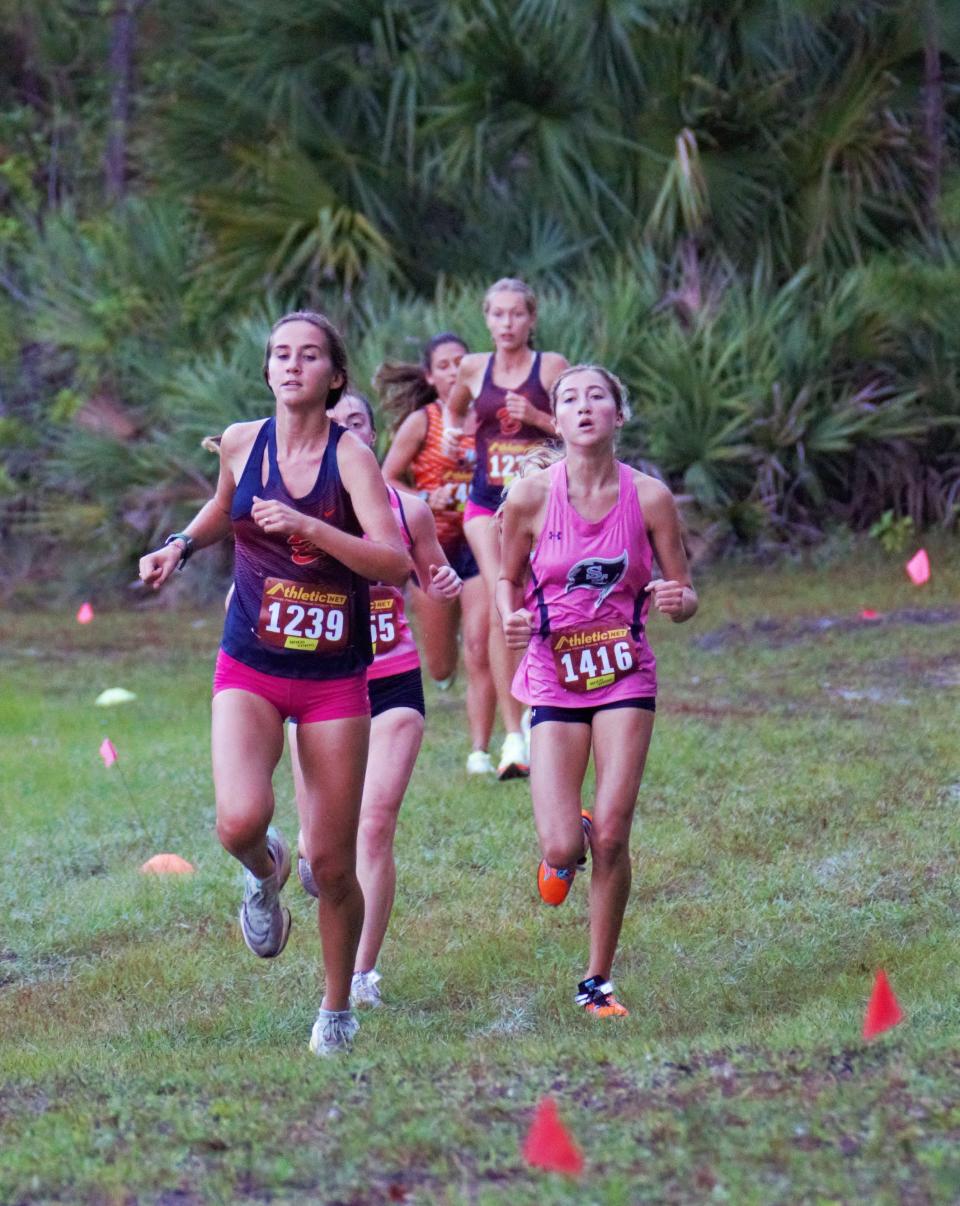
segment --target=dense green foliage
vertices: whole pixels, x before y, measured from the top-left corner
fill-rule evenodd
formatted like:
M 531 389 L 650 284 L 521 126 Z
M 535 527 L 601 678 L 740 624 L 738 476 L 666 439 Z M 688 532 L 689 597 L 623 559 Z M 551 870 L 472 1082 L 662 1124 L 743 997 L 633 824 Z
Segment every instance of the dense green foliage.
M 459 326 L 477 347 L 487 346 L 478 313 L 482 284 L 505 273 L 525 275 L 543 294 L 540 345 L 609 364 L 629 382 L 637 417 L 626 442 L 690 498 L 692 521 L 719 539 L 809 541 L 837 522 L 867 527 L 888 512 L 925 524 L 954 524 L 960 495 L 960 311 L 950 302 L 960 283 L 960 11 L 945 0 L 736 0 L 450 0 L 322 0 L 315 5 L 124 0 L 108 13 L 64 0 L 3 1 L 0 32 L 15 52 L 0 65 L 0 515 L 8 580 L 29 579 L 36 563 L 73 541 L 122 575 L 139 548 L 203 498 L 214 465 L 195 437 L 268 405 L 255 368 L 268 317 L 293 303 L 323 307 L 345 326 L 360 387 L 384 354 L 410 356 L 433 330 Z

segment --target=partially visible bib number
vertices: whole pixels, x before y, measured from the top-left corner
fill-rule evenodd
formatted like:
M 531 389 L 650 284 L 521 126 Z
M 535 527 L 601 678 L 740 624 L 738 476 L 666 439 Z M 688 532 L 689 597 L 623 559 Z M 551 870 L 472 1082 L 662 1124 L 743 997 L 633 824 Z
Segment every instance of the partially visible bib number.
M 497 438 L 490 441 L 487 447 L 487 481 L 491 486 L 508 486 L 518 472 L 521 460 L 531 447 L 530 441 Z
M 396 646 L 400 638 L 400 600 L 390 587 L 372 586 L 370 590 L 370 620 L 371 640 L 375 656 L 388 652 Z
M 271 577 L 265 580 L 258 622 L 257 634 L 264 643 L 275 648 L 304 652 L 327 653 L 346 649 L 350 637 L 347 593 L 322 586 Z
M 638 668 L 637 649 L 627 626 L 615 624 L 599 624 L 591 627 L 555 633 L 549 638 L 558 682 L 567 690 L 579 693 L 587 693 L 609 686 L 635 672 Z

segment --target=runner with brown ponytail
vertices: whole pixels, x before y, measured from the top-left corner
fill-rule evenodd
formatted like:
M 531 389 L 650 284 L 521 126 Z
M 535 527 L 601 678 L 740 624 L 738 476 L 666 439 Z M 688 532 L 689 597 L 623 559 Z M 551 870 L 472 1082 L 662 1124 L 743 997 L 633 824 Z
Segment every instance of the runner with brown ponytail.
M 453 422 L 445 406 L 467 347 L 458 335 L 445 331 L 428 340 L 419 364 L 388 362 L 379 367 L 374 379 L 384 413 L 394 416 L 395 436 L 381 468 L 390 487 L 418 495 L 428 503 L 434 515 L 440 546 L 464 583 L 460 599 L 442 601 L 411 585 L 410 600 L 417 619 L 421 645 L 430 675 L 441 689 L 449 688 L 455 677 L 458 659 L 458 628 L 462 633 L 466 681 L 466 705 L 472 748 L 466 763 L 467 774 L 494 773 L 488 750 L 496 709 L 496 695 L 489 665 L 489 604 L 486 590 L 463 529 L 464 508 L 473 474 L 475 456 L 471 416 L 449 452 L 444 446 L 443 433 Z

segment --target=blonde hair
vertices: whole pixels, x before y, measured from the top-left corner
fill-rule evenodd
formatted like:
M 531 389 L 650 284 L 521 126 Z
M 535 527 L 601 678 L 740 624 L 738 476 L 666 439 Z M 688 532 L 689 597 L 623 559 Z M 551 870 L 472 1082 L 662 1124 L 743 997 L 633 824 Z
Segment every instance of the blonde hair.
M 523 296 L 529 314 L 535 317 L 537 310 L 537 301 L 535 292 L 527 283 L 518 278 L 512 278 L 504 277 L 495 282 L 485 291 L 483 303 L 483 313 L 487 312 L 490 306 L 492 296 L 496 293 L 508 291 L 519 293 Z
M 552 414 L 556 416 L 557 399 L 561 383 L 572 374 L 589 371 L 597 373 L 606 383 L 615 402 L 617 413 L 626 422 L 630 420 L 632 414 L 626 388 L 622 382 L 614 373 L 602 366 L 595 364 L 582 363 L 571 366 L 561 372 L 551 386 L 549 393 Z

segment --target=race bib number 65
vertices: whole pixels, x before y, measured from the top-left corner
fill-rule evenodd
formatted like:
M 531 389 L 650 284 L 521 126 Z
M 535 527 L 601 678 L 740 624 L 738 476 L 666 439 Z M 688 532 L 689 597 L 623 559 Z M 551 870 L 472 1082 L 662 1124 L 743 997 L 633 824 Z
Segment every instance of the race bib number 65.
M 258 622 L 257 634 L 264 643 L 276 648 L 308 652 L 324 653 L 342 650 L 348 645 L 349 637 L 348 594 L 319 585 L 313 585 L 277 578 L 266 578 L 264 585 Z
M 558 681 L 565 689 L 579 693 L 586 693 L 611 685 L 637 670 L 638 666 L 636 647 L 627 626 L 615 624 L 599 624 L 588 628 L 552 634 L 550 641 Z
M 374 585 L 370 589 L 370 620 L 371 640 L 375 656 L 388 652 L 396 646 L 399 640 L 399 610 L 400 600 L 397 594 L 392 588 Z

